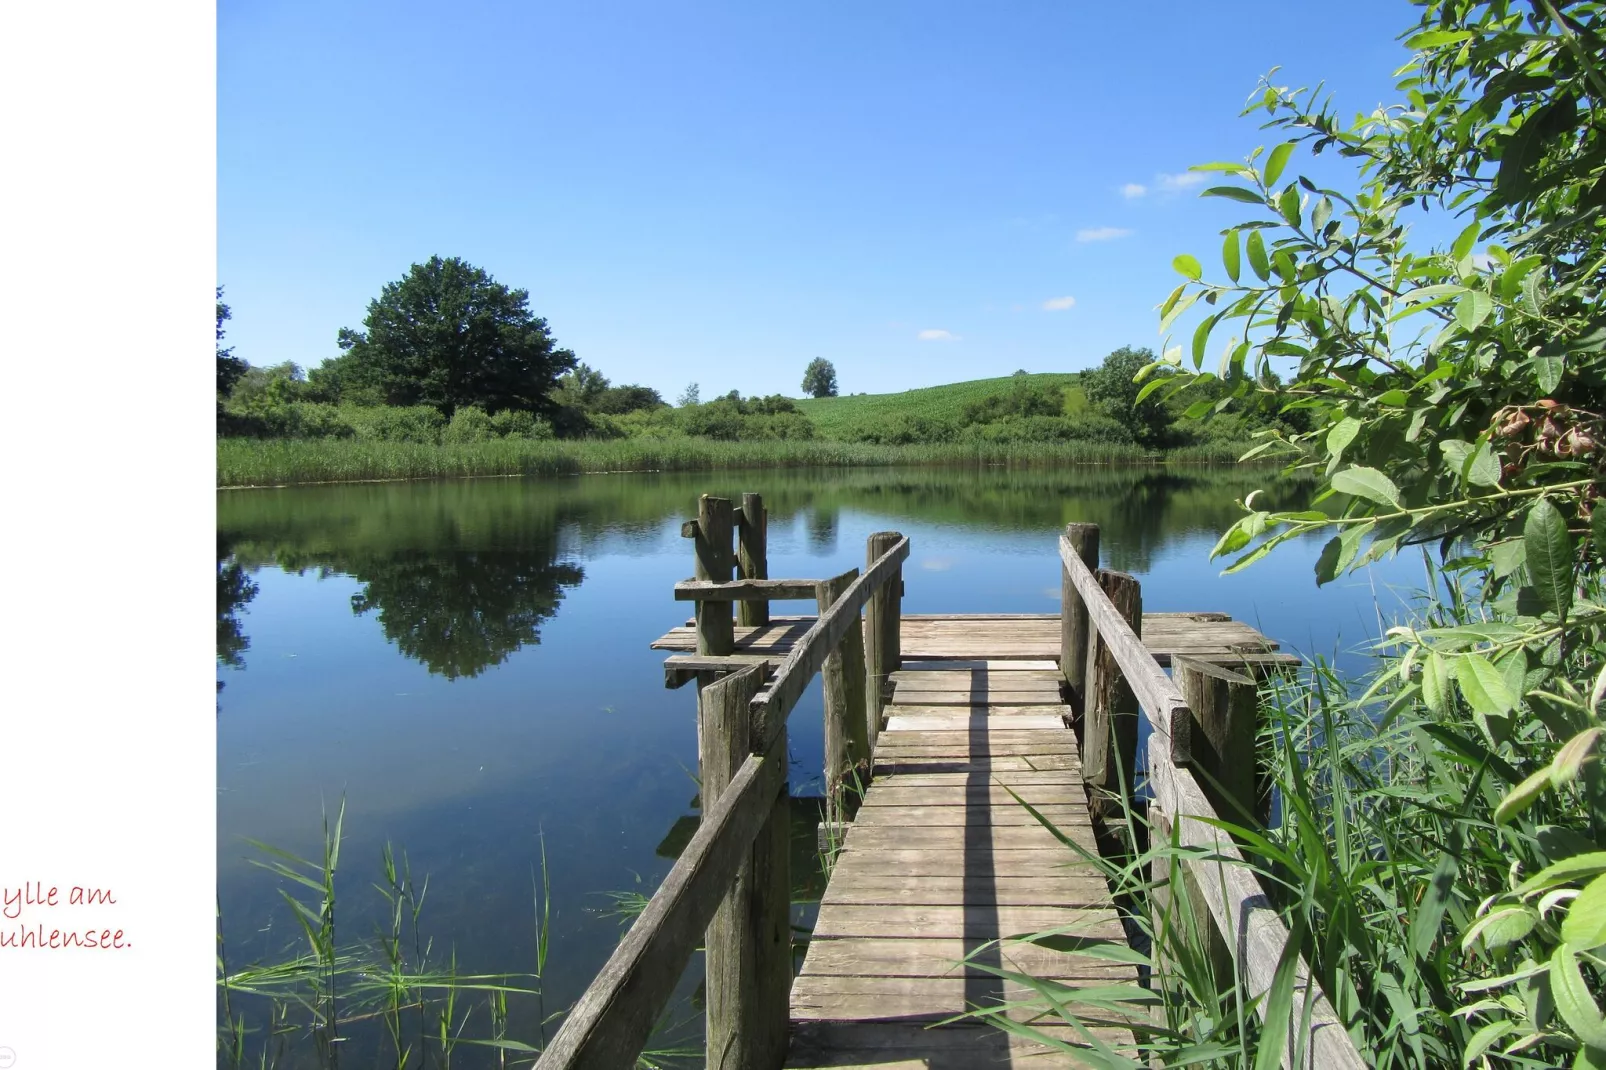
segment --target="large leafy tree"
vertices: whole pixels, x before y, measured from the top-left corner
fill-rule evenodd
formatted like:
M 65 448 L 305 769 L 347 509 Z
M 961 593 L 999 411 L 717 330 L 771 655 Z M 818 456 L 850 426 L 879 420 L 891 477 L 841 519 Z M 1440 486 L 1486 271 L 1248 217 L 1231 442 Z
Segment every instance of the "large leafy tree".
M 801 388 L 810 396 L 816 398 L 837 396 L 838 392 L 836 372 L 831 361 L 816 357 L 807 365 Z
M 1141 371 L 1155 362 L 1152 350 L 1122 347 L 1107 355 L 1101 365 L 1084 373 L 1083 386 L 1087 400 L 1105 414 L 1126 426 L 1136 440 L 1145 445 L 1155 446 L 1163 444 L 1172 421 L 1171 414 L 1158 398 L 1140 395 L 1141 388 L 1135 380 Z
M 339 333 L 341 378 L 358 388 L 366 388 L 391 405 L 432 404 L 449 416 L 460 406 L 477 405 L 491 412 L 509 409 L 544 413 L 552 407 L 551 395 L 559 377 L 576 366 L 575 354 L 557 347 L 545 320 L 530 313 L 527 290 L 507 288 L 481 269 L 458 258 L 433 257 L 424 264 L 414 264 L 404 278 L 386 285 L 379 297 L 370 303 L 361 333 L 344 327 Z

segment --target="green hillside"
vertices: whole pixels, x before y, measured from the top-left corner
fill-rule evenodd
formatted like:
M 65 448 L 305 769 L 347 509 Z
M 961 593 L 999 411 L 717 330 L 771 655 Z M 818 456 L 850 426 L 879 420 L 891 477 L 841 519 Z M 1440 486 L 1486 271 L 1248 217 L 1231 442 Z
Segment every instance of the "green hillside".
M 993 396 L 1010 394 L 1020 381 L 1015 375 L 942 385 L 888 394 L 872 394 L 800 400 L 795 403 L 814 425 L 819 435 L 827 439 L 854 439 L 859 429 L 879 425 L 900 417 L 915 417 L 944 422 L 958 422 L 966 406 Z M 1025 376 L 1032 385 L 1052 385 L 1060 387 L 1065 393 L 1067 414 L 1079 413 L 1086 405 L 1085 395 L 1077 384 L 1080 373 L 1038 373 Z

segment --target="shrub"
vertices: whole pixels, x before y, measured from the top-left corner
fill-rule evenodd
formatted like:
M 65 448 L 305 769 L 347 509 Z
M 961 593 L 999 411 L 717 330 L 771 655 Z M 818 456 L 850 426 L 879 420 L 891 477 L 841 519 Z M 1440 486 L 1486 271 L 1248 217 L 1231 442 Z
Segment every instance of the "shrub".
M 489 418 L 491 429 L 495 437 L 529 440 L 548 440 L 554 438 L 552 425 L 544 420 L 539 419 L 529 412 L 517 410 L 505 410 L 492 414 Z
M 467 443 L 487 441 L 495 437 L 491 417 L 476 405 L 459 407 L 442 432 L 440 440 L 444 443 Z
M 356 437 L 363 440 L 431 444 L 437 444 L 446 422 L 441 413 L 432 406 L 341 406 L 342 414 L 355 430 Z

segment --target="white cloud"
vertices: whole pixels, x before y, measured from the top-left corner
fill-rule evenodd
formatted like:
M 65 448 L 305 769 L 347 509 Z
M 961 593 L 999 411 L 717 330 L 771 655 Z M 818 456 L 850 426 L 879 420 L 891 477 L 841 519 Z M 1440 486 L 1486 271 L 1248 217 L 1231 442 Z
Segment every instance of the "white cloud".
M 1074 297 L 1068 295 L 1061 297 L 1055 298 L 1045 301 L 1042 306 L 1043 310 L 1048 311 L 1060 311 L 1067 310 L 1075 306 L 1076 302 Z
M 1127 199 L 1135 199 L 1143 197 L 1148 191 L 1147 187 L 1141 184 L 1135 183 L 1127 183 L 1119 188 L 1120 195 Z
M 1078 242 L 1090 242 L 1114 240 L 1127 236 L 1133 233 L 1130 229 L 1108 226 L 1093 228 L 1089 228 L 1078 230 L 1075 237 Z
M 1160 189 L 1167 192 L 1178 192 L 1202 184 L 1208 176 L 1203 172 L 1190 172 L 1176 174 L 1161 174 L 1157 176 L 1157 183 Z
M 948 341 L 957 340 L 958 336 L 945 329 L 925 329 L 918 332 L 917 339 L 924 341 Z

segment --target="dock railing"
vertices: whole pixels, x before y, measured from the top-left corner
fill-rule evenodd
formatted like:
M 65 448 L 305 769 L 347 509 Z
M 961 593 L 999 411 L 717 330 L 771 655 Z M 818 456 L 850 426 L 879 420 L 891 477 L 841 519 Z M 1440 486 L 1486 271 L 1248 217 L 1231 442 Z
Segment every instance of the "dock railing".
M 1249 997 L 1264 997 L 1271 989 L 1291 939 L 1271 901 L 1231 837 L 1210 821 L 1249 826 L 1263 819 L 1255 777 L 1256 680 L 1242 673 L 1197 659 L 1172 657 L 1174 676 L 1168 676 L 1141 640 L 1142 599 L 1136 578 L 1098 567 L 1099 529 L 1093 524 L 1069 524 L 1058 542 L 1062 567 L 1061 668 L 1075 713 L 1084 769 L 1095 815 L 1114 820 L 1135 781 L 1139 709 L 1149 728 L 1146 770 L 1152 797 L 1148 810 L 1149 823 L 1158 835 L 1175 835 L 1182 846 L 1205 849 L 1199 857 L 1181 863 L 1235 964 Z M 1360 1070 L 1365 1064 L 1302 956 L 1292 962 L 1294 1006 L 1283 1042 L 1282 1065 L 1317 1070 Z M 1267 999 L 1256 1001 L 1264 1019 Z
M 697 519 L 684 524 L 682 534 L 695 540 L 696 578 L 676 585 L 675 598 L 696 602 L 697 656 L 694 670 L 699 686 L 700 825 L 657 891 L 573 1009 L 536 1064 L 540 1070 L 626 1070 L 634 1066 L 699 942 L 705 947 L 706 1047 L 709 1067 L 774 1070 L 785 1060 L 792 975 L 786 720 L 812 678 L 822 672 L 825 694 L 827 799 L 839 811 L 845 776 L 860 769 L 866 777 L 884 703 L 885 683 L 901 663 L 898 644 L 903 564 L 909 553 L 909 539 L 892 531 L 869 536 L 866 567 L 828 580 L 771 580 L 767 577 L 766 514 L 758 494 L 746 494 L 738 519 L 729 499 L 701 496 Z M 819 615 L 782 659 L 737 655 L 734 626 L 762 627 L 769 623 L 769 600 L 814 599 Z M 732 553 L 732 533 L 740 536 L 740 554 Z

